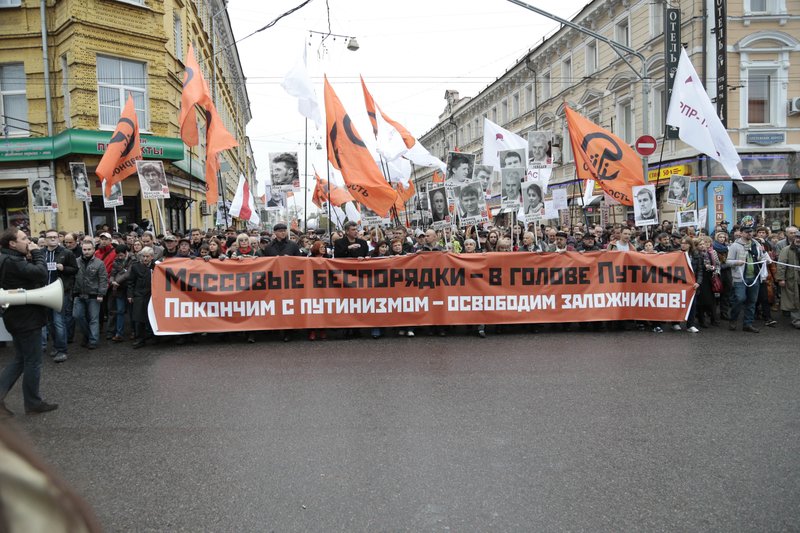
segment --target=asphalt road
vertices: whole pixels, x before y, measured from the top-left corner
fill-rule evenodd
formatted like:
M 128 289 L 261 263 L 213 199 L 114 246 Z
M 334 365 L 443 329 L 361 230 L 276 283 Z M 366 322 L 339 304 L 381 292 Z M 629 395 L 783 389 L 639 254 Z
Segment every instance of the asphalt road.
M 237 339 L 222 343 L 205 337 L 198 344 L 158 346 L 137 351 L 118 345 L 89 352 L 75 346 L 66 364 L 45 363 L 43 386 L 44 399 L 62 404 L 56 412 L 14 419 L 42 454 L 89 502 L 108 531 L 759 531 L 800 531 L 800 332 L 783 326 L 757 335 L 716 329 L 699 333 L 591 332 L 503 333 L 483 340 L 468 334 L 433 337 L 281 342 L 264 336 L 254 346 Z M 11 410 L 22 412 L 19 384 L 6 399 Z M 6 364 L 10 348 L 0 349 L 0 363 Z

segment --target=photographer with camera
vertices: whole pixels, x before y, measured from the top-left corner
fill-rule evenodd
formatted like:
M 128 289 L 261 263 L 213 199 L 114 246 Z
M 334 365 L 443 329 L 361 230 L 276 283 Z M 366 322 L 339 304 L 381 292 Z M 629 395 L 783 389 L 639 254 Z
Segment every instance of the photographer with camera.
M 54 410 L 58 405 L 45 402 L 41 398 L 39 390 L 42 362 L 42 328 L 47 322 L 46 308 L 39 305 L 21 305 L 9 306 L 3 316 L 6 328 L 12 336 L 15 356 L 9 365 L 5 367 L 0 375 L 0 418 L 13 416 L 12 412 L 5 406 L 4 399 L 19 377 L 23 376 L 23 388 L 24 407 L 27 414 L 42 413 Z M 19 289 L 36 289 L 44 286 L 48 277 L 47 265 L 43 252 L 36 244 L 31 242 L 24 232 L 16 228 L 11 228 L 4 231 L 0 237 L 0 288 L 8 290 Z

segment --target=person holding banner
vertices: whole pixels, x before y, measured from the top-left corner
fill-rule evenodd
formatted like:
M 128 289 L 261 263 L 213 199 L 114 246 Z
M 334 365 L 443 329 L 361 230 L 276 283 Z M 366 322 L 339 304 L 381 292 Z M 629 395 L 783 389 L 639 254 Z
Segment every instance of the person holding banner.
M 753 218 L 749 216 L 744 216 L 741 222 L 741 236 L 730 246 L 726 263 L 731 266 L 733 281 L 733 306 L 731 310 L 729 328 L 730 332 L 736 330 L 739 317 L 743 310 L 744 317 L 742 331 L 756 333 L 760 331 L 752 325 L 755 318 L 755 310 L 760 284 L 766 277 L 767 269 L 763 267 L 766 255 L 762 246 L 753 239 Z

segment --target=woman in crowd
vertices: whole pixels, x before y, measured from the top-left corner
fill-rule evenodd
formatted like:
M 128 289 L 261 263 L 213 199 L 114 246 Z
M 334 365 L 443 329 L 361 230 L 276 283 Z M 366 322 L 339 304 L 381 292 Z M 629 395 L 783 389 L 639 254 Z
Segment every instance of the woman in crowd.
M 720 277 L 722 281 L 722 290 L 718 296 L 719 308 L 718 316 L 724 320 L 729 320 L 729 315 L 732 304 L 731 301 L 733 285 L 732 273 L 730 265 L 727 265 L 728 247 L 729 242 L 727 232 L 723 231 L 717 231 L 713 243 L 713 249 L 717 254 L 720 264 Z
M 246 233 L 242 233 L 237 236 L 235 249 L 231 249 L 228 254 L 231 259 L 240 259 L 250 257 L 256 257 L 257 253 L 256 248 L 251 245 L 250 238 Z
M 327 248 L 325 242 L 321 240 L 316 240 L 311 246 L 309 252 L 309 257 L 327 258 L 331 258 L 331 254 L 328 254 Z
M 207 260 L 212 259 L 216 259 L 223 260 L 227 258 L 227 256 L 222 250 L 222 245 L 220 240 L 213 236 L 208 242 L 208 256 L 200 256 Z
M 686 254 L 693 270 L 696 280 L 694 285 L 695 291 L 699 288 L 703 282 L 705 269 L 704 260 L 701 253 L 695 248 L 693 238 L 689 236 L 685 236 L 681 238 L 680 245 L 681 251 Z M 694 298 L 686 322 L 687 331 L 693 333 L 700 332 L 696 326 L 695 320 L 698 304 L 698 298 Z M 673 331 L 680 331 L 681 329 L 679 322 L 672 325 Z
M 488 233 L 486 241 L 486 251 L 491 252 L 496 251 L 497 245 L 500 239 L 500 234 L 498 230 L 494 229 Z
M 697 251 L 702 257 L 703 261 L 703 275 L 702 282 L 697 290 L 696 297 L 697 304 L 696 321 L 697 325 L 701 328 L 708 327 L 705 317 L 709 317 L 710 325 L 715 326 L 719 325 L 715 311 L 715 296 L 712 288 L 713 278 L 720 276 L 720 263 L 718 255 L 712 246 L 712 239 L 707 236 L 702 236 L 695 239 L 695 243 Z

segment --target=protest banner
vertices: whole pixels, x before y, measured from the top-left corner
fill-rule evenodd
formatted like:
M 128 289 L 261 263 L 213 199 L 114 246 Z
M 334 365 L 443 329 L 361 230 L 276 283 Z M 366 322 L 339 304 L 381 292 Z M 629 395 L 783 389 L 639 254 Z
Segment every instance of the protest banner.
M 313 328 L 363 328 L 400 326 L 577 322 L 619 320 L 685 321 L 694 295 L 694 275 L 683 253 L 649 254 L 602 251 L 586 253 L 555 253 L 533 254 L 505 253 L 462 255 L 434 252 L 365 260 L 280 257 L 224 262 L 171 259 L 157 265 L 153 274 L 150 319 L 153 330 L 159 333 L 218 332 Z

